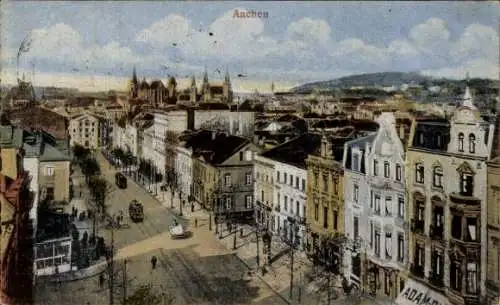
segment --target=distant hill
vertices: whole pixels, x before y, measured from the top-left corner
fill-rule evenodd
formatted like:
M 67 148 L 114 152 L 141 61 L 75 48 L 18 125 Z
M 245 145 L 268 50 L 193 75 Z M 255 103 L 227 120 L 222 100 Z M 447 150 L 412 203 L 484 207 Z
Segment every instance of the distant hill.
M 298 93 L 305 92 L 310 92 L 314 89 L 325 90 L 340 88 L 347 88 L 357 86 L 394 86 L 392 85 L 398 86 L 404 84 L 419 84 L 423 82 L 427 82 L 432 80 L 432 78 L 421 75 L 415 72 L 408 73 L 400 72 L 383 72 L 381 73 L 375 73 L 355 75 L 347 76 L 332 80 L 308 83 L 291 89 L 291 91 Z

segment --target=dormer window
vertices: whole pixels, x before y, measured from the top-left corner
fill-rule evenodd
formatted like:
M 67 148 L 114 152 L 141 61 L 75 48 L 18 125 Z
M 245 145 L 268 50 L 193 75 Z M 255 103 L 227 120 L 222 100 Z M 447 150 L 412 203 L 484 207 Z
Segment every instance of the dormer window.
M 475 148 L 476 144 L 475 143 L 476 139 L 475 135 L 471 133 L 469 136 L 469 152 L 471 153 L 475 153 Z
M 463 152 L 464 150 L 464 135 L 463 133 L 459 133 L 458 138 L 458 150 L 459 152 Z
M 424 144 L 424 134 L 421 130 L 419 133 L 419 139 L 418 137 L 419 141 L 419 144 L 422 145 Z
M 373 175 L 376 176 L 378 175 L 378 162 L 377 160 L 373 160 Z

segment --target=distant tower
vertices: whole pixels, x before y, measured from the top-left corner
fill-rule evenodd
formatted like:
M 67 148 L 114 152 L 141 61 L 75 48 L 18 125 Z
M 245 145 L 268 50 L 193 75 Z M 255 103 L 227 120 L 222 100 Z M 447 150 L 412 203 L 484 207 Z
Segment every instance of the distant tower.
M 226 68 L 226 72 L 224 81 L 223 86 L 223 100 L 228 104 L 232 103 L 233 99 L 233 94 L 231 86 L 230 77 L 227 66 Z
M 470 88 L 469 87 L 469 74 L 467 71 L 466 78 L 466 87 L 464 95 L 462 101 L 462 106 L 471 108 L 472 109 L 476 109 L 471 92 Z
M 205 68 L 202 86 L 201 90 L 202 90 L 203 101 L 206 102 L 210 101 L 211 98 L 210 93 L 210 85 L 208 79 L 208 74 L 206 66 L 205 67 Z
M 130 94 L 132 98 L 137 98 L 138 95 L 139 83 L 137 78 L 136 69 L 134 65 L 133 70 L 133 74 L 130 86 Z
M 275 87 L 274 81 L 272 81 L 271 86 L 271 93 L 275 94 L 274 93 Z
M 191 79 L 190 92 L 190 99 L 191 103 L 196 103 L 197 99 L 197 90 L 195 76 L 193 75 Z

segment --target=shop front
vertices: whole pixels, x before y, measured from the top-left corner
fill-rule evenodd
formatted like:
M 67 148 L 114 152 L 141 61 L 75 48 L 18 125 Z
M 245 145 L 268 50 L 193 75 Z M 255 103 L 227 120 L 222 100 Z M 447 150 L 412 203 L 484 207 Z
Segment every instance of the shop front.
M 404 288 L 397 298 L 395 304 L 398 305 L 451 305 L 450 301 L 442 294 L 428 287 L 413 280 L 407 280 Z

